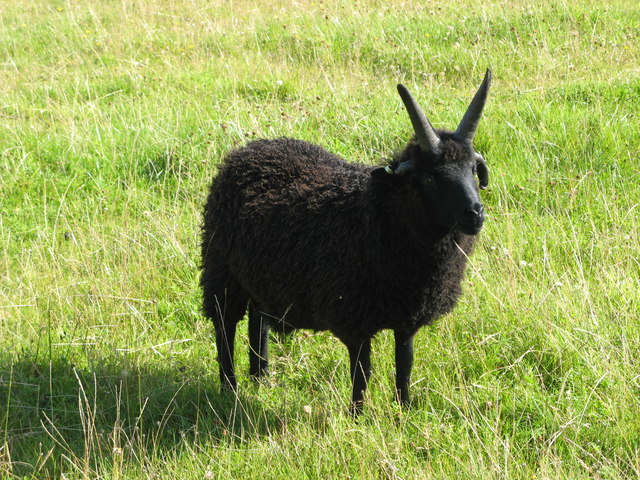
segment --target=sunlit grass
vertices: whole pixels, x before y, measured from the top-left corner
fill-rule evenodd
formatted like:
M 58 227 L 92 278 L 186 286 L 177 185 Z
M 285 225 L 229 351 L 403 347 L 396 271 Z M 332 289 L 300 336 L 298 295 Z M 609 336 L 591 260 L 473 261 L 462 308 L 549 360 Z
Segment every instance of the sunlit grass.
M 55 2 L 10 0 L 4 3 L 0 23 L 0 475 L 9 478 L 381 478 L 634 478 L 640 475 L 640 325 L 639 199 L 640 195 L 639 51 L 640 12 L 634 2 L 595 3 L 359 2 Z M 411 87 L 436 127 L 454 127 L 489 65 L 496 80 L 475 143 L 491 167 L 491 186 L 482 195 L 490 215 L 469 266 L 464 296 L 455 312 L 417 334 L 412 407 L 404 412 L 393 402 L 393 336 L 385 332 L 374 339 L 374 373 L 363 418 L 357 423 L 345 414 L 350 390 L 346 349 L 330 334 L 303 332 L 283 341 L 273 340 L 271 378 L 257 387 L 242 375 L 239 398 L 219 396 L 213 329 L 200 314 L 198 241 L 201 209 L 209 183 L 224 152 L 258 137 L 294 136 L 315 142 L 351 160 L 374 164 L 403 145 L 412 131 L 394 88 L 399 81 Z M 236 357 L 239 373 L 248 371 L 246 335 L 241 324 Z

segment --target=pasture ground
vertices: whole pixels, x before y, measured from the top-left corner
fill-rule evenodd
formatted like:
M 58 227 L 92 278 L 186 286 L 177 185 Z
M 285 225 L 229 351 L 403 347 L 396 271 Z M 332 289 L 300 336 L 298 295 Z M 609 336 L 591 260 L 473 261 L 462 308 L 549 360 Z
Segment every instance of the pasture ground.
M 4 0 L 0 12 L 0 478 L 132 479 L 411 478 L 638 478 L 640 474 L 640 66 L 640 7 L 633 1 L 500 2 L 266 1 L 135 0 L 105 1 Z M 412 131 L 394 86 L 401 81 L 411 89 L 436 127 L 455 127 L 489 65 L 495 80 L 475 144 L 491 168 L 491 187 L 482 194 L 490 215 L 469 268 L 459 308 L 417 335 L 412 408 L 403 412 L 393 401 L 393 336 L 385 332 L 374 339 L 373 375 L 364 416 L 356 423 L 346 413 L 350 389 L 346 349 L 328 333 L 302 332 L 272 346 L 272 377 L 257 387 L 242 375 L 238 399 L 220 398 L 212 326 L 200 315 L 198 229 L 206 190 L 223 153 L 254 138 L 288 136 L 314 141 L 350 160 L 376 164 L 405 143 Z M 241 324 L 237 360 L 239 373 L 248 371 L 245 328 Z

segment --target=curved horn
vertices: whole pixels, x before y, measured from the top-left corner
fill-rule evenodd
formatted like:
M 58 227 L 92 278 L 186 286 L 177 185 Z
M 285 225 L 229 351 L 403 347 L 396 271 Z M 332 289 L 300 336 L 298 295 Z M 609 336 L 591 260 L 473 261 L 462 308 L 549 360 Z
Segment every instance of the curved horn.
M 491 80 L 491 73 L 490 69 L 487 69 L 483 82 L 476 93 L 454 134 L 454 136 L 457 140 L 471 144 L 477 128 L 488 93 Z
M 397 88 L 408 113 L 421 149 L 426 153 L 430 153 L 439 154 L 441 145 L 441 140 L 411 94 L 402 84 L 398 84 Z

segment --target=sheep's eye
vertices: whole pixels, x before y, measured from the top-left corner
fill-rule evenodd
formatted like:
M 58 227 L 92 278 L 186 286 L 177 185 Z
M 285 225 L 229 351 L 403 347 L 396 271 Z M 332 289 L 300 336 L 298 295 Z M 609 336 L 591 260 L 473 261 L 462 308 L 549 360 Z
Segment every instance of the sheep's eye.
M 433 183 L 435 179 L 434 180 L 434 176 L 431 174 L 424 174 L 422 177 L 422 182 L 427 185 Z

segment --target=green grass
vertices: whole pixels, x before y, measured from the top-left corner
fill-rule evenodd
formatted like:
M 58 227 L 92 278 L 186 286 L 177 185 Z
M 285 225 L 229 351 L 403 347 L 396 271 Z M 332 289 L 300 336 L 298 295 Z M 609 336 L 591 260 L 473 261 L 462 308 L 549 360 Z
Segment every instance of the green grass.
M 0 8 L 0 432 L 0 478 L 401 478 L 637 478 L 640 474 L 640 50 L 640 9 L 634 1 L 594 2 L 358 2 L 44 1 L 6 0 Z M 491 188 L 482 194 L 490 214 L 469 268 L 459 308 L 417 335 L 412 408 L 403 412 L 393 401 L 393 338 L 386 331 L 374 339 L 374 370 L 364 416 L 356 423 L 345 413 L 350 391 L 347 350 L 329 334 L 300 333 L 272 347 L 272 377 L 260 387 L 241 377 L 239 399 L 220 397 L 212 326 L 201 315 L 198 282 L 199 223 L 206 190 L 223 153 L 256 137 L 292 136 L 316 142 L 350 160 L 375 163 L 403 145 L 412 131 L 394 84 L 407 83 L 437 127 L 455 127 L 488 66 L 494 71 L 494 86 L 475 142 L 491 168 Z M 239 330 L 237 365 L 244 376 L 248 366 L 245 328 Z

